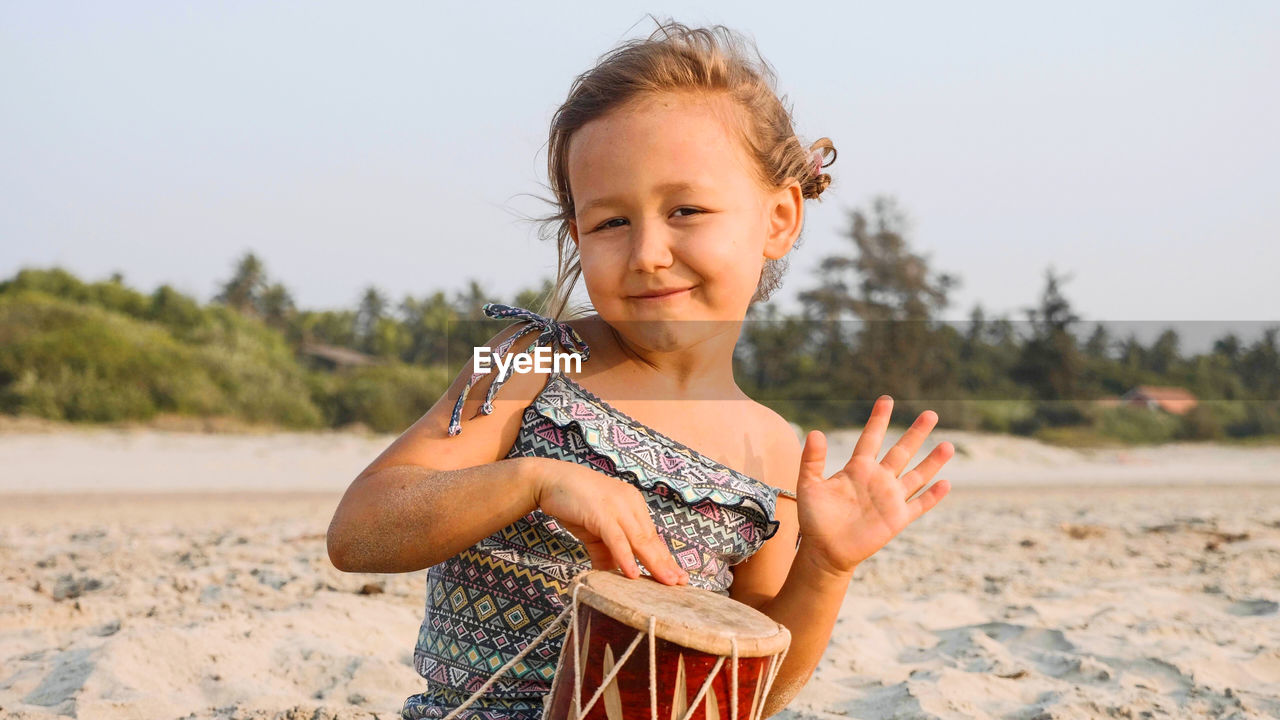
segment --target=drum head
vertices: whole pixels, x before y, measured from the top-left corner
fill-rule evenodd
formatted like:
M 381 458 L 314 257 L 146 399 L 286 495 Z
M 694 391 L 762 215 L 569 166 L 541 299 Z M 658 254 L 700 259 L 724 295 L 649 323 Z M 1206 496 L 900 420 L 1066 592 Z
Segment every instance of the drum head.
M 646 576 L 633 580 L 613 571 L 589 571 L 577 579 L 582 588 L 576 592 L 580 601 L 628 626 L 642 631 L 648 629 L 650 617 L 655 617 L 655 636 L 688 648 L 716 655 L 731 656 L 732 640 L 736 638 L 739 657 L 763 657 L 776 655 L 787 648 L 791 636 L 785 627 L 752 607 L 710 591 L 686 585 L 668 586 Z

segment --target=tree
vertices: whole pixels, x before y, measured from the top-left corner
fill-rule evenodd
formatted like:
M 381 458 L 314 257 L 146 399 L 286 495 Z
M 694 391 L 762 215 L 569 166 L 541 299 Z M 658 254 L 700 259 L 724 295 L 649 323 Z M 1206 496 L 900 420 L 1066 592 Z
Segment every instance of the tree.
M 1173 329 L 1165 329 L 1153 343 L 1146 357 L 1147 369 L 1162 375 L 1169 373 L 1180 360 L 1179 351 L 1179 337 Z
M 296 314 L 296 306 L 291 294 L 283 284 L 277 282 L 266 288 L 259 300 L 260 315 L 268 325 L 277 329 L 286 329 Z
M 1272 327 L 1264 330 L 1263 335 L 1251 345 L 1243 354 L 1240 361 L 1240 374 L 1245 385 L 1250 391 L 1253 399 L 1269 401 L 1280 401 L 1280 347 L 1277 343 L 1277 336 L 1280 331 L 1280 327 Z
M 827 256 L 819 265 L 819 285 L 799 294 L 810 318 L 818 324 L 818 359 L 843 394 L 851 393 L 865 402 L 852 408 L 856 416 L 880 394 L 886 392 L 911 398 L 921 398 L 925 388 L 938 388 L 951 382 L 949 362 L 937 349 L 952 346 L 941 342 L 931 324 L 936 314 L 948 306 L 948 292 L 960 283 L 955 275 L 931 272 L 928 258 L 912 251 L 906 238 L 907 220 L 892 196 L 874 197 L 870 217 L 860 209 L 852 211 L 847 236 L 854 246 L 852 254 Z M 863 322 L 854 339 L 841 327 L 846 320 L 855 318 Z M 857 348 L 851 354 L 849 344 Z
M 507 320 L 500 324 L 489 318 L 483 312 L 483 306 L 490 302 L 497 302 L 497 298 L 488 295 L 477 281 L 471 279 L 463 291 L 455 293 L 453 308 L 455 312 L 455 322 L 451 323 L 448 332 L 448 361 L 455 366 L 465 362 L 471 355 L 473 348 L 483 346 L 499 330 L 513 321 Z
M 548 317 L 549 310 L 546 305 L 550 300 L 555 285 L 549 278 L 544 278 L 540 287 L 536 289 L 532 288 L 524 289 L 517 294 L 514 305 Z
M 1010 390 L 1009 366 L 1016 353 L 1016 342 L 1013 336 L 1011 323 L 1004 317 L 988 319 L 980 304 L 975 304 L 970 313 L 970 318 L 966 331 L 961 336 L 958 353 L 959 369 L 956 375 L 956 381 L 960 388 L 972 395 L 993 399 L 1004 399 Z
M 1025 309 L 1032 335 L 1023 346 L 1018 363 L 1014 367 L 1014 379 L 1031 387 L 1036 396 L 1044 400 L 1076 399 L 1082 364 L 1072 327 L 1080 319 L 1072 310 L 1069 302 L 1061 291 L 1061 286 L 1070 276 L 1058 276 L 1051 266 L 1046 270 L 1046 284 L 1038 307 Z
M 1233 364 L 1239 361 L 1242 350 L 1242 344 L 1238 336 L 1234 333 L 1229 333 L 1215 341 L 1213 348 L 1213 353 L 1224 357 Z
M 409 332 L 409 341 L 403 357 L 406 362 L 425 364 L 448 364 L 448 333 L 451 325 L 457 321 L 457 314 L 443 292 L 438 291 L 428 297 L 424 297 L 420 302 L 408 295 L 401 303 L 399 308 L 403 321 Z
M 807 384 L 812 359 L 807 351 L 808 335 L 807 323 L 801 318 L 783 315 L 774 303 L 766 302 L 753 304 L 748 312 L 747 321 L 744 325 L 741 340 L 747 376 L 756 389 L 780 389 L 800 381 Z
M 223 285 L 215 300 L 245 314 L 257 314 L 261 296 L 266 286 L 266 275 L 263 263 L 254 253 L 248 252 L 237 263 L 232 278 Z
M 368 286 L 362 296 L 354 320 L 353 334 L 361 349 L 367 352 L 372 352 L 373 337 L 378 324 L 385 315 L 388 302 L 385 296 L 374 286 Z
M 146 318 L 168 326 L 178 335 L 202 325 L 203 315 L 198 302 L 182 294 L 167 283 L 155 290 L 150 297 L 150 303 Z
M 983 336 L 987 328 L 985 314 L 980 304 L 975 304 L 970 312 L 968 325 L 964 334 L 964 341 L 962 349 L 962 358 L 967 360 L 975 356 L 979 347 L 983 342 Z
M 1096 323 L 1094 330 L 1085 344 L 1085 354 L 1091 358 L 1104 360 L 1109 358 L 1112 342 L 1111 335 L 1105 326 L 1101 323 Z
M 320 311 L 303 311 L 297 320 L 300 338 L 305 342 L 328 344 L 355 349 L 359 347 L 353 335 L 353 329 L 355 325 L 355 313 L 350 310 L 324 310 Z
M 479 320 L 488 318 L 483 312 L 483 305 L 493 301 L 476 280 L 468 280 L 467 288 L 455 294 L 454 305 L 460 316 L 468 320 Z

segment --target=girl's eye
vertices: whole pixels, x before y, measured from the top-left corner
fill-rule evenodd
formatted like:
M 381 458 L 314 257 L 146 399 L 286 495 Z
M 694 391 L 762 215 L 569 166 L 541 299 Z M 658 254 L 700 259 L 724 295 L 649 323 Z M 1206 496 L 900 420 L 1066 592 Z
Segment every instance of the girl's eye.
M 611 224 L 617 222 L 626 222 L 625 218 L 613 218 L 602 223 L 596 227 L 592 232 L 620 226 Z M 685 211 L 690 211 L 690 215 L 678 215 L 681 217 L 688 217 L 694 214 L 702 213 L 700 209 L 692 207 L 680 207 L 673 212 L 678 213 Z

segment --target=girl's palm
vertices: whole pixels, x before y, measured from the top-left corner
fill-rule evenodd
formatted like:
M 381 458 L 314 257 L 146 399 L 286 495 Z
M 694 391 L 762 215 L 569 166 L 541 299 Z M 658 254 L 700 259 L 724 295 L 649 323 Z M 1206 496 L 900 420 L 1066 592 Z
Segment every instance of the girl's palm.
M 937 414 L 926 410 L 879 462 L 877 458 L 892 411 L 892 398 L 880 396 L 848 462 L 840 471 L 825 479 L 826 438 L 821 432 L 812 431 L 806 439 L 797 486 L 799 525 L 802 538 L 817 551 L 817 557 L 826 570 L 841 574 L 850 572 L 943 498 L 951 487 L 943 478 L 916 499 L 907 500 L 931 481 L 941 466 L 954 455 L 954 447 L 949 443 L 941 443 L 911 471 L 903 475 L 902 471 L 921 446 L 937 421 Z

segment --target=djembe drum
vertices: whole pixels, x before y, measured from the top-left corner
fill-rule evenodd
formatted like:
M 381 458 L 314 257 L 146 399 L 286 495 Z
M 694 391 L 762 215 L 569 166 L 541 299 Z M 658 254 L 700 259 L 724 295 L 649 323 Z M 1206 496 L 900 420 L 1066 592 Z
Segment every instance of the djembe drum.
M 691 720 L 760 720 L 768 693 L 791 640 L 787 629 L 759 611 L 714 592 L 686 586 L 667 586 L 647 578 L 632 580 L 612 572 L 592 571 L 578 577 L 573 586 L 572 613 L 543 720 Z

